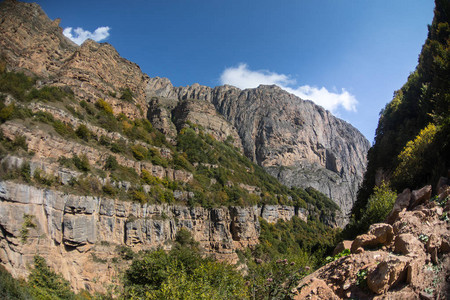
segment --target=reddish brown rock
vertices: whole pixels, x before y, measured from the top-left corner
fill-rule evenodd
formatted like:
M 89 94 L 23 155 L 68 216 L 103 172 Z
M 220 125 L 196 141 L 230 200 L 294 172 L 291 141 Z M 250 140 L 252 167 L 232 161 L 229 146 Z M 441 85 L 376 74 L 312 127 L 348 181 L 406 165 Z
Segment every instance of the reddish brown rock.
M 412 191 L 411 195 L 410 206 L 409 208 L 412 209 L 417 206 L 423 204 L 429 200 L 431 196 L 432 189 L 431 185 L 428 185 L 420 189 Z
M 404 233 L 406 234 L 402 234 L 398 235 L 395 239 L 394 246 L 394 251 L 395 253 L 399 253 L 404 255 L 413 254 L 420 254 L 424 253 L 423 249 L 423 245 L 414 235 L 409 233 Z
M 368 274 L 367 279 L 367 284 L 370 290 L 377 294 L 381 294 L 385 292 L 393 286 L 398 283 L 406 279 L 406 267 L 408 260 L 404 258 L 400 257 L 389 257 L 389 259 L 380 263 L 373 271 Z
M 393 239 L 394 235 L 392 226 L 388 224 L 381 223 L 377 223 L 370 226 L 368 233 L 358 236 L 353 242 L 351 248 L 351 252 L 354 253 L 358 248 L 363 247 L 374 247 L 380 245 L 387 245 L 391 243 Z
M 386 222 L 390 224 L 393 224 L 398 217 L 399 213 L 404 209 L 408 208 L 410 204 L 411 197 L 411 193 L 410 189 L 405 189 L 402 193 L 397 196 L 394 206 L 392 210 L 389 214 L 387 218 Z
M 343 240 L 345 241 L 340 242 L 335 248 L 332 255 L 336 255 L 347 249 L 350 250 L 352 245 L 353 241 L 347 240 Z
M 306 282 L 303 286 L 298 288 L 299 289 L 299 293 L 293 297 L 296 300 L 310 299 L 312 300 L 325 299 L 336 300 L 340 299 L 326 283 L 322 280 L 313 277 L 310 281 Z

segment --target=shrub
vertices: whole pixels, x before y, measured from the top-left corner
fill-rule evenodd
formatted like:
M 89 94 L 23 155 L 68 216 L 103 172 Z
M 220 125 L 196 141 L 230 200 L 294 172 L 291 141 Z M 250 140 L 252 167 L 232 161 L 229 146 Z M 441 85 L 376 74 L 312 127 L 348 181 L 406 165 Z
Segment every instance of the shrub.
M 24 281 L 14 279 L 6 270 L 1 264 L 0 267 L 0 299 L 32 299 L 31 293 L 29 288 Z
M 152 148 L 148 150 L 148 156 L 150 156 L 151 160 L 152 163 L 156 165 L 160 165 L 164 167 L 167 167 L 168 165 L 167 161 L 163 158 L 162 158 L 158 149 Z
M 365 208 L 362 212 L 362 217 L 356 221 L 353 215 L 344 233 L 346 235 L 353 234 L 353 232 L 366 232 L 371 224 L 382 222 L 384 221 L 389 213 L 392 209 L 395 202 L 396 197 L 396 193 L 392 191 L 387 183 L 383 182 L 380 186 L 374 188 L 374 192 L 369 198 Z
M 137 190 L 132 190 L 134 191 L 130 191 L 131 198 L 132 200 L 140 203 L 143 204 L 148 202 L 149 198 L 147 194 L 145 192 Z
M 116 248 L 116 250 L 121 258 L 125 260 L 131 260 L 136 256 L 132 249 L 131 248 L 124 245 L 118 245 Z
M 115 153 L 126 153 L 127 149 L 127 148 L 126 144 L 124 140 L 119 140 L 119 141 L 111 143 L 111 147 L 110 150 Z
M 146 184 L 151 185 L 156 185 L 161 183 L 161 181 L 159 178 L 152 175 L 146 170 L 144 168 L 141 173 L 141 178 Z
M 17 135 L 14 140 L 13 142 L 13 146 L 15 150 L 16 149 L 20 148 L 26 151 L 28 151 L 28 146 L 26 141 L 26 137 L 22 135 Z
M 105 170 L 109 170 L 113 171 L 117 169 L 119 166 L 119 165 L 115 157 L 116 156 L 111 155 L 110 154 L 106 160 L 104 167 Z
M 34 256 L 34 265 L 28 278 L 29 285 L 33 287 L 32 293 L 35 298 L 40 299 L 75 299 L 75 294 L 71 291 L 69 282 L 65 280 L 62 276 L 57 274 L 52 270 L 48 266 L 43 258 L 39 256 Z
M 394 176 L 392 180 L 396 183 L 400 183 L 404 186 L 408 186 L 413 187 L 417 185 L 417 183 L 421 183 L 418 177 L 427 169 L 431 167 L 428 163 L 427 156 L 430 151 L 430 148 L 433 147 L 433 143 L 437 130 L 436 126 L 434 124 L 430 124 L 421 130 L 414 140 L 408 141 L 404 148 L 398 156 L 399 163 L 394 172 Z
M 27 241 L 29 233 L 29 228 L 36 228 L 36 224 L 33 223 L 33 219 L 34 217 L 33 215 L 25 214 L 23 216 L 23 222 L 22 227 L 20 231 L 21 240 L 24 244 Z
M 120 89 L 121 94 L 120 99 L 125 101 L 128 102 L 132 102 L 133 98 L 133 95 L 130 89 L 127 87 L 128 88 L 124 88 Z
M 15 109 L 15 105 L 12 103 L 6 106 L 0 107 L 0 123 L 3 123 L 7 121 L 8 120 L 12 119 Z
M 125 273 L 124 283 L 125 289 L 124 294 L 125 298 L 133 296 L 137 298 L 154 299 L 248 299 L 248 289 L 243 278 L 238 271 L 235 270 L 234 266 L 220 263 L 207 258 L 202 258 L 198 250 L 190 247 L 192 240 L 188 231 L 182 231 L 183 239 L 178 235 L 179 239 L 184 241 L 183 246 L 180 244 L 168 253 L 161 249 L 146 253 L 141 259 L 134 259 L 130 267 Z
M 384 181 L 381 185 L 374 188 L 374 193 L 369 197 L 367 205 L 365 214 L 363 218 L 369 225 L 375 223 L 383 222 L 386 218 L 389 213 L 392 209 L 394 205 L 397 194 L 388 187 L 390 186 L 386 183 Z
M 81 100 L 83 101 L 80 101 L 80 106 L 85 109 L 86 112 L 90 115 L 95 115 L 95 108 L 91 103 L 87 103 L 85 100 Z
M 100 145 L 107 146 L 109 146 L 111 143 L 111 139 L 108 137 L 104 135 L 101 135 L 99 139 L 99 141 Z
M 89 129 L 83 124 L 80 124 L 76 130 L 75 132 L 78 137 L 86 141 L 87 143 L 91 137 L 91 133 Z
M 33 100 L 35 99 L 46 102 L 47 101 L 54 102 L 63 100 L 63 98 L 68 96 L 68 93 L 67 93 L 60 88 L 59 87 L 49 86 L 45 86 L 40 89 L 33 89 L 29 92 L 27 96 L 27 100 Z
M 63 137 L 69 137 L 73 138 L 77 136 L 76 135 L 73 129 L 72 125 L 63 123 L 59 120 L 55 120 L 53 123 L 53 128 L 54 126 L 55 131 Z
M 130 148 L 134 157 L 138 160 L 142 160 L 146 159 L 148 154 L 148 150 L 144 147 L 140 145 L 134 145 L 130 147 Z
M 107 184 L 102 187 L 102 191 L 106 194 L 110 196 L 114 196 L 117 195 L 118 191 L 117 188 L 116 188 L 110 184 Z
M 52 185 L 54 181 L 54 177 L 51 175 L 46 173 L 40 169 L 36 169 L 34 172 L 33 176 L 34 180 L 38 183 L 43 184 L 47 186 L 51 186 Z
M 29 77 L 22 73 L 7 72 L 0 75 L 0 92 L 8 93 L 12 95 L 16 99 L 19 101 L 26 101 L 26 92 L 31 89 L 35 82 L 35 79 Z
M 87 172 L 90 170 L 90 164 L 88 159 L 86 155 L 84 154 L 83 154 L 79 157 L 75 154 L 72 158 L 72 160 L 76 168 L 78 168 L 80 171 Z
M 97 108 L 103 111 L 108 114 L 113 115 L 113 110 L 110 104 L 108 103 L 104 100 L 100 98 L 99 98 L 95 105 Z
M 21 176 L 27 183 L 31 182 L 31 171 L 30 164 L 28 162 L 24 162 L 21 167 L 20 172 Z

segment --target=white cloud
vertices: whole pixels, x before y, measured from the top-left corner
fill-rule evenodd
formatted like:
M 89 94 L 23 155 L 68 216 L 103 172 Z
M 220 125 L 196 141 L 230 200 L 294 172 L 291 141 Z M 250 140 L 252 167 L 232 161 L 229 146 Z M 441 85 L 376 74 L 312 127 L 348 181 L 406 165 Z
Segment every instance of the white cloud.
M 319 88 L 306 85 L 294 87 L 296 81 L 292 79 L 287 75 L 264 70 L 258 71 L 251 71 L 246 64 L 242 63 L 235 67 L 226 68 L 221 75 L 220 79 L 222 84 L 229 84 L 242 89 L 249 88 L 254 88 L 262 84 L 269 85 L 274 84 L 291 93 L 305 100 L 311 100 L 334 113 L 336 113 L 339 107 L 343 107 L 346 111 L 356 111 L 357 99 L 344 88 L 340 92 L 330 92 L 324 87 Z
M 63 30 L 63 34 L 77 44 L 80 45 L 87 39 L 91 39 L 98 42 L 99 41 L 106 39 L 110 34 L 109 33 L 110 27 L 106 26 L 102 26 L 104 27 L 98 27 L 93 33 L 89 31 L 85 30 L 80 27 L 74 29 L 74 31 L 72 27 L 68 27 Z M 73 31 L 74 34 L 72 34 L 72 29 Z

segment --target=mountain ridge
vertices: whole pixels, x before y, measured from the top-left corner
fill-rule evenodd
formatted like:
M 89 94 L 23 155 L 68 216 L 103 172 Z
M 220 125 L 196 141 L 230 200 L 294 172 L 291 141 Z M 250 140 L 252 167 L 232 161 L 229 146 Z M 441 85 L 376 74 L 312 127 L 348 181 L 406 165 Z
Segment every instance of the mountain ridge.
M 255 162 L 263 166 L 287 185 L 304 187 L 313 186 L 333 199 L 342 209 L 345 216 L 349 212 L 355 200 L 356 191 L 362 180 L 366 162 L 365 156 L 369 146 L 368 141 L 352 126 L 336 118 L 322 108 L 292 95 L 278 88 L 262 86 L 256 89 L 239 90 L 230 86 L 206 87 L 196 84 L 186 87 L 174 88 L 167 79 L 153 78 L 142 72 L 138 65 L 121 57 L 111 45 L 87 40 L 80 46 L 75 45 L 62 35 L 62 30 L 58 25 L 58 21 L 51 21 L 37 5 L 5 0 L 2 6 L 7 8 L 10 15 L 6 17 L 0 29 L 3 49 L 20 49 L 3 52 L 9 70 L 27 70 L 43 77 L 44 83 L 62 87 L 67 86 L 73 89 L 75 96 L 82 100 L 94 102 L 100 97 L 110 104 L 115 114 L 122 113 L 132 119 L 149 115 L 166 123 L 158 129 L 165 133 L 173 132 L 172 113 L 159 107 L 156 112 L 148 110 L 153 108 L 148 105 L 152 96 L 174 99 L 178 102 L 191 98 L 211 102 L 217 110 L 232 126 L 218 126 L 226 131 L 215 134 L 216 129 L 211 128 L 206 130 L 222 141 L 228 133 L 232 137 L 237 147 L 241 144 L 246 155 Z M 51 32 L 52 42 L 44 44 L 28 36 L 42 36 L 43 32 Z M 132 97 L 126 102 L 123 91 L 131 91 Z M 307 130 L 300 131 L 304 119 L 308 119 Z M 34 12 L 26 14 L 14 12 L 14 8 Z M 320 181 L 322 176 L 311 176 L 317 171 L 328 178 Z M 22 32 L 23 37 L 19 40 L 14 32 Z M 34 19 L 38 20 L 37 26 L 30 26 Z M 281 108 L 290 109 L 288 115 Z M 295 176 L 301 175 L 297 181 L 291 178 Z M 353 145 L 353 149 L 348 149 L 347 144 Z M 293 103 L 295 108 L 286 108 Z M 23 19 L 25 14 L 29 19 Z M 330 127 L 334 134 L 329 132 Z

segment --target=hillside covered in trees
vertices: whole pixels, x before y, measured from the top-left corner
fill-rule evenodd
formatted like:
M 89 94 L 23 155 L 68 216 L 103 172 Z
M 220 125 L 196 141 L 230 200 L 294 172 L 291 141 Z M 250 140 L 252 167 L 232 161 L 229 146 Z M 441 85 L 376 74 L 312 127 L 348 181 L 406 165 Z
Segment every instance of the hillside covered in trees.
M 352 210 L 351 223 L 347 230 L 350 235 L 365 231 L 371 223 L 378 221 L 370 218 L 367 213 L 369 198 L 374 192 L 375 187 L 383 185 L 399 193 L 406 188 L 418 188 L 426 184 L 436 184 L 441 176 L 446 177 L 450 166 L 450 27 L 449 23 L 450 13 L 450 2 L 445 0 L 436 0 L 433 23 L 429 26 L 428 36 L 420 54 L 416 70 L 410 74 L 409 78 L 402 88 L 395 92 L 392 101 L 381 111 L 374 144 L 368 154 L 368 165 L 362 186 L 358 193 L 358 198 Z

